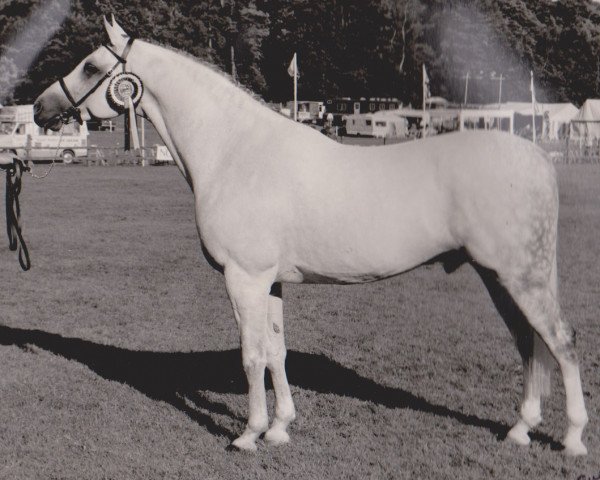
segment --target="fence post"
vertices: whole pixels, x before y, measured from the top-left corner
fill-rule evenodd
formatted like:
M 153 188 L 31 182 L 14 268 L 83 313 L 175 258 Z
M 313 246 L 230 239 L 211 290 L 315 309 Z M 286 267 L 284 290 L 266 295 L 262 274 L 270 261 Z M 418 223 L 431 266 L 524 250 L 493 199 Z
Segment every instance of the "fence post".
M 142 166 L 146 166 L 148 165 L 146 157 L 145 135 L 145 120 L 143 116 L 141 119 L 141 164 Z
M 31 158 L 32 138 L 31 134 L 27 134 L 26 139 L 26 150 L 25 148 L 26 154 L 26 161 L 29 162 Z

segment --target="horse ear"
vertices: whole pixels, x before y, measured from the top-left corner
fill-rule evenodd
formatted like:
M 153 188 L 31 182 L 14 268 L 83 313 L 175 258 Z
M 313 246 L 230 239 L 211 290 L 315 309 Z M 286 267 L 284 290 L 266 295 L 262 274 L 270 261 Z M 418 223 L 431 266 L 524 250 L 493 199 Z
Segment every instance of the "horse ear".
M 105 15 L 104 20 L 104 24 L 106 31 L 113 46 L 118 47 L 124 45 L 129 36 L 116 21 L 113 14 L 111 14 L 111 22 L 109 22 Z

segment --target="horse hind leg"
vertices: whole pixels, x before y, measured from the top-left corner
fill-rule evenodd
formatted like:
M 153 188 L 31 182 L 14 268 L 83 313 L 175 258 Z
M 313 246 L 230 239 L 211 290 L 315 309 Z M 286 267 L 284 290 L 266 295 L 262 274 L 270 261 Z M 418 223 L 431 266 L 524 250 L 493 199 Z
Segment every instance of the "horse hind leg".
M 530 331 L 526 334 L 525 339 L 528 348 L 526 356 L 522 354 L 523 362 L 523 394 L 520 412 L 521 417 L 508 433 L 507 438 L 521 445 L 527 445 L 531 442 L 528 433 L 542 421 L 541 410 L 541 397 L 550 394 L 550 374 L 554 359 L 541 337 L 530 327 Z
M 530 444 L 529 430 L 537 426 L 541 421 L 541 396 L 549 394 L 550 380 L 550 369 L 553 363 L 553 359 L 548 349 L 542 340 L 532 327 L 508 291 L 500 282 L 496 273 L 477 264 L 473 263 L 473 265 L 483 281 L 493 302 L 512 335 L 523 362 L 523 393 L 520 411 L 521 417 L 508 433 L 507 438 L 521 445 L 526 445 Z
M 560 309 L 555 292 L 553 278 L 548 284 L 532 282 L 518 284 L 509 289 L 513 297 L 535 331 L 541 338 L 560 366 L 566 395 L 566 408 L 569 424 L 566 436 L 563 441 L 566 453 L 572 455 L 584 455 L 588 452 L 581 439 L 582 433 L 588 420 L 582 389 L 577 355 L 575 350 L 574 337 L 574 332 L 561 317 Z
M 269 298 L 267 325 L 268 338 L 267 345 L 267 366 L 271 375 L 275 396 L 275 416 L 271 425 L 265 436 L 265 441 L 272 445 L 280 445 L 289 442 L 289 436 L 287 432 L 287 427 L 295 418 L 295 410 L 285 370 L 286 349 L 284 339 L 282 291 L 282 287 L 280 283 L 276 283 L 272 286 Z

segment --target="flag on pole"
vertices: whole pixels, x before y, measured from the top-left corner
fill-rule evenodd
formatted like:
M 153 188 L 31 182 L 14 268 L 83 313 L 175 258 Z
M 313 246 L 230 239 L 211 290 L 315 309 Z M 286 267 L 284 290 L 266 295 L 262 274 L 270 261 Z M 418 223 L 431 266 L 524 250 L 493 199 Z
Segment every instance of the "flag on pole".
M 297 121 L 297 109 L 298 111 L 297 103 L 297 99 L 298 79 L 299 75 L 297 61 L 297 54 L 295 53 L 290 63 L 287 71 L 290 76 L 293 77 L 293 96 L 294 100 L 293 109 L 293 117 L 294 121 Z
M 294 55 L 289 65 L 288 70 L 287 69 L 288 73 L 291 77 L 298 77 L 299 75 L 297 61 L 297 55 L 295 52 Z
M 423 117 L 421 122 L 422 130 L 422 135 L 423 137 L 427 136 L 428 122 L 425 116 L 426 105 L 427 99 L 431 97 L 429 78 L 427 74 L 425 64 L 423 64 L 422 67 L 423 98 L 422 101 Z
M 431 97 L 430 87 L 430 83 L 429 78 L 427 74 L 425 64 L 423 64 L 422 67 L 422 71 L 423 93 L 423 110 L 427 109 L 426 108 L 426 103 L 427 99 Z
M 532 108 L 532 138 L 534 143 L 536 143 L 536 125 L 535 121 L 536 107 L 536 101 L 534 84 L 534 80 L 533 71 L 530 71 L 531 80 L 530 85 L 531 96 Z

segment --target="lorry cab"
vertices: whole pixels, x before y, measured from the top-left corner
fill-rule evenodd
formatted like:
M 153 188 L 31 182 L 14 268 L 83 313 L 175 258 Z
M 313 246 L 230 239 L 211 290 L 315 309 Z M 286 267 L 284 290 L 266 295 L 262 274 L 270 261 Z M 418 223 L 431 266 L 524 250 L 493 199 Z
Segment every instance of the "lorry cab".
M 50 130 L 46 131 L 33 122 L 33 105 L 20 105 L 22 106 L 5 107 L 0 110 L 0 150 L 7 150 L 14 151 L 20 158 L 34 160 L 48 160 L 62 158 L 63 162 L 67 164 L 72 163 L 75 158 L 87 156 L 88 130 L 85 122 L 81 125 L 74 123 L 64 125 L 62 131 L 54 132 Z

